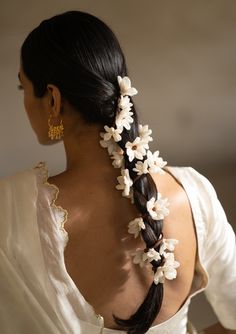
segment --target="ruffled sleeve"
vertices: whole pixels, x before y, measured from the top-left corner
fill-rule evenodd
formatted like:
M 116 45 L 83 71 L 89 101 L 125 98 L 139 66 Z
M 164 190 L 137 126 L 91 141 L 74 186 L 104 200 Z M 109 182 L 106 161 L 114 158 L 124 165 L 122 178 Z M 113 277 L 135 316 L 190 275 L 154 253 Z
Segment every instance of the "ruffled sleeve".
M 207 283 L 203 291 L 206 297 L 223 327 L 234 330 L 236 329 L 236 239 L 234 231 L 227 219 L 226 215 L 218 198 L 214 188 L 208 179 L 191 167 L 169 167 L 170 170 L 183 186 L 187 193 L 193 212 L 197 235 L 199 249 L 198 250 L 202 266 L 207 275 Z
M 42 251 L 42 247 L 40 239 L 37 219 L 38 197 L 38 185 L 34 169 L 29 169 L 0 180 L 0 294 L 1 298 L 0 307 L 0 333 L 7 334 L 7 333 L 16 334 L 31 333 L 38 334 L 45 333 L 49 334 L 70 333 L 66 328 L 58 314 L 55 293 L 49 279 Z
M 225 213 L 213 187 L 209 181 L 205 178 L 205 183 L 208 194 L 208 201 L 206 204 L 208 208 L 207 213 L 208 227 L 207 232 L 205 249 L 206 255 L 206 267 L 209 277 L 209 283 L 205 291 L 205 295 L 212 306 L 219 320 L 224 327 L 228 329 L 236 329 L 236 241 L 235 234 L 232 227 L 227 220 Z

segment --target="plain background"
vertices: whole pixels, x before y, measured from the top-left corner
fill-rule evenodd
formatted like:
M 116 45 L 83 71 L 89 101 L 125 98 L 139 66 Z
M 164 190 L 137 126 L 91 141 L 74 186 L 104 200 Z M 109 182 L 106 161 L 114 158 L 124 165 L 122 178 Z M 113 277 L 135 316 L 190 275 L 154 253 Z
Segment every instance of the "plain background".
M 11 1 L 0 0 L 0 71 L 1 75 L 0 88 L 0 149 L 1 155 L 0 176 L 11 174 L 21 169 L 30 168 L 43 160 L 47 161 L 52 175 L 66 168 L 63 145 L 59 144 L 47 147 L 39 145 L 31 129 L 23 107 L 23 93 L 17 90 L 19 63 L 19 49 L 26 35 L 44 19 L 61 12 L 75 9 L 89 12 L 104 20 L 116 34 L 125 53 L 132 85 L 137 88 L 139 93 L 134 99 L 143 124 L 148 124 L 153 131 L 154 140 L 151 146 L 152 150 L 160 150 L 162 157 L 167 160 L 169 165 L 192 166 L 204 174 L 213 182 L 230 222 L 236 222 L 235 196 L 236 172 L 235 144 L 236 140 L 236 90 L 236 0 L 167 0 L 163 1 L 153 0 L 121 0 L 77 1 L 67 0 L 59 1 L 47 0 L 35 1 L 31 0 Z M 190 318 L 196 325 L 200 329 L 217 321 L 213 312 L 201 293 L 192 302 L 190 309 Z

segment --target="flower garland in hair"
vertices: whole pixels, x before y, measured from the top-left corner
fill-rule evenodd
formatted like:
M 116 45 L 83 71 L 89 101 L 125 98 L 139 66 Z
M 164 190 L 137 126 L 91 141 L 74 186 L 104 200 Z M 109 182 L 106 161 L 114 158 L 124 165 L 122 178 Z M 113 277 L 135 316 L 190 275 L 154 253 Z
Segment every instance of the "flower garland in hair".
M 120 89 L 120 96 L 118 102 L 118 110 L 115 121 L 115 127 L 104 126 L 105 132 L 99 133 L 103 140 L 100 140 L 100 145 L 108 150 L 108 153 L 113 161 L 112 164 L 115 168 L 121 168 L 121 176 L 117 177 L 118 183 L 115 188 L 122 191 L 122 196 L 130 198 L 132 203 L 134 203 L 133 194 L 133 181 L 129 174 L 129 169 L 125 169 L 124 158 L 124 152 L 117 143 L 122 139 L 121 134 L 124 128 L 130 131 L 133 121 L 131 108 L 133 105 L 128 97 L 138 94 L 137 90 L 131 86 L 131 82 L 128 76 L 123 77 L 117 76 Z M 131 163 L 135 158 L 138 160 L 133 169 L 139 176 L 143 174 L 152 173 L 165 174 L 163 167 L 168 163 L 159 156 L 159 150 L 152 153 L 149 149 L 149 142 L 153 140 L 151 136 L 152 130 L 148 128 L 148 125 L 144 125 L 138 124 L 139 137 L 138 135 L 132 143 L 128 141 L 125 145 L 126 153 Z M 175 260 L 173 252 L 178 241 L 175 239 L 165 239 L 163 238 L 160 243 L 159 252 L 152 248 L 142 250 L 138 248 L 133 255 L 133 262 L 140 265 L 140 267 L 151 266 L 151 262 L 162 260 L 161 264 L 154 273 L 154 284 L 164 283 L 165 279 L 171 280 L 177 277 L 177 273 L 176 269 L 180 266 L 179 262 Z M 167 198 L 163 198 L 159 192 L 157 198 L 153 197 L 146 202 L 147 211 L 153 220 L 163 220 L 169 213 L 169 203 Z M 128 223 L 128 233 L 133 234 L 136 239 L 143 228 L 145 230 L 145 224 L 142 217 L 138 217 Z

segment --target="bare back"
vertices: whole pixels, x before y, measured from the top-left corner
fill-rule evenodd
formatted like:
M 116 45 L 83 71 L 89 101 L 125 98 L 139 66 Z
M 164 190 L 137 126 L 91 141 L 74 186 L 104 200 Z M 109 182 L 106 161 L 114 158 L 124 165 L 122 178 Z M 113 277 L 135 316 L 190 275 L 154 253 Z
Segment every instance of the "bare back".
M 120 329 L 113 320 L 112 314 L 125 319 L 129 318 L 143 301 L 153 280 L 153 274 L 133 263 L 131 253 L 138 247 L 144 248 L 146 244 L 139 238 L 135 239 L 128 232 L 127 226 L 130 221 L 137 217 L 139 213 L 134 205 L 126 198 L 122 197 L 120 191 L 115 189 L 116 179 L 93 183 L 91 179 L 75 180 L 65 173 L 49 178 L 49 182 L 56 184 L 61 189 L 56 203 L 68 210 L 68 220 L 65 225 L 69 237 L 69 241 L 65 250 L 65 262 L 68 273 L 88 303 L 93 306 L 96 312 L 104 317 L 105 328 Z M 172 281 L 166 280 L 164 284 L 164 296 L 161 310 L 152 325 L 158 324 L 167 320 L 177 312 L 189 295 L 194 273 L 196 253 L 196 234 L 190 206 L 187 196 L 181 185 L 167 172 L 164 176 L 152 175 L 157 185 L 157 189 L 164 197 L 168 197 L 170 204 L 170 213 L 164 221 L 164 238 L 174 238 L 180 240 L 175 249 L 175 257 L 180 263 L 177 278 Z

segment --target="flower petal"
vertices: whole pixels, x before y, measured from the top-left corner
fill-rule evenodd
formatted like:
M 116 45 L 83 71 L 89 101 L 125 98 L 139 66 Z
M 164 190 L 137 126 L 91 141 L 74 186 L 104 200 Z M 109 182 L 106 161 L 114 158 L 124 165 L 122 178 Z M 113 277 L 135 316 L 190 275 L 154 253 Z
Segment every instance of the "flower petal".
M 122 96 L 128 95 L 131 96 L 135 95 L 139 92 L 133 87 L 131 87 L 131 82 L 129 78 L 129 77 L 126 76 L 122 78 L 122 77 L 119 76 L 117 77 L 120 88 L 120 92 Z

